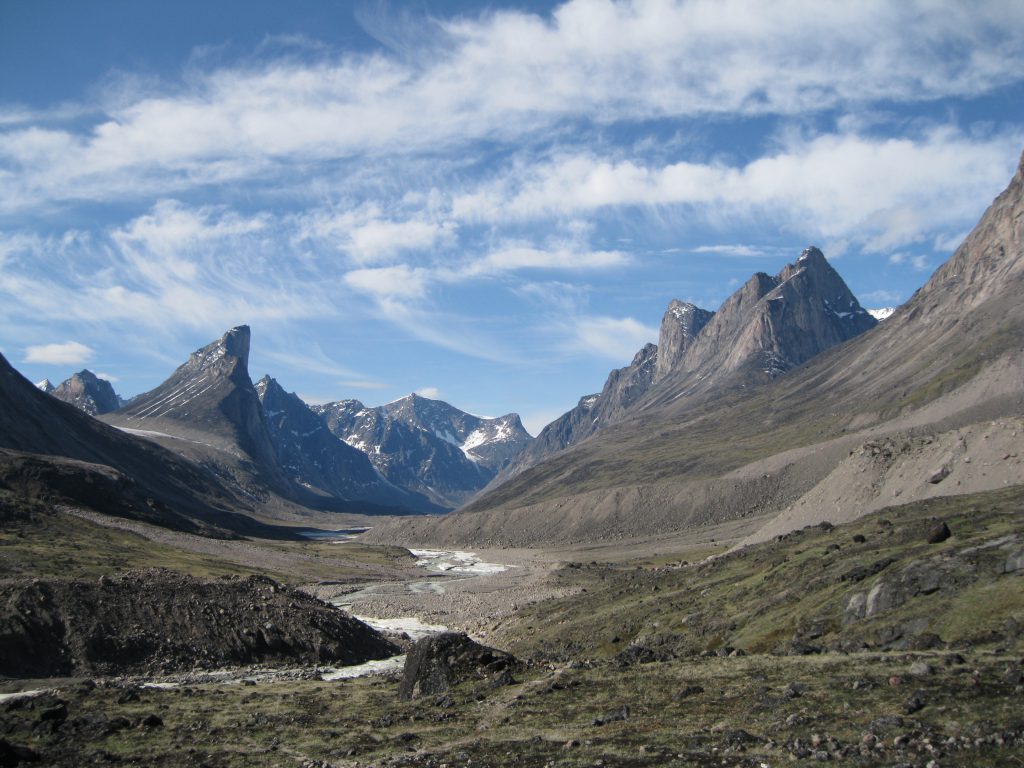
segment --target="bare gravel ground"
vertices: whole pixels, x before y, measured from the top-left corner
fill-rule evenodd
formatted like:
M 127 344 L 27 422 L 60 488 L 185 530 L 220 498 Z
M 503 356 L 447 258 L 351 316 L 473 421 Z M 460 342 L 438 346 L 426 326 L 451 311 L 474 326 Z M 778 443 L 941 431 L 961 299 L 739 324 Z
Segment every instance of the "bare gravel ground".
M 524 607 L 552 598 L 566 597 L 580 592 L 579 586 L 569 587 L 553 578 L 552 573 L 567 562 L 630 563 L 631 567 L 639 563 L 661 564 L 697 560 L 727 548 L 757 528 L 765 520 L 747 518 L 689 532 L 662 536 L 651 536 L 598 545 L 578 545 L 547 549 L 514 549 L 480 550 L 475 553 L 481 562 L 505 564 L 509 569 L 496 573 L 470 574 L 422 573 L 420 580 L 398 583 L 380 582 L 357 585 L 314 585 L 306 588 L 314 595 L 346 607 L 357 616 L 380 618 L 416 617 L 423 622 L 466 632 L 484 642 L 511 616 Z

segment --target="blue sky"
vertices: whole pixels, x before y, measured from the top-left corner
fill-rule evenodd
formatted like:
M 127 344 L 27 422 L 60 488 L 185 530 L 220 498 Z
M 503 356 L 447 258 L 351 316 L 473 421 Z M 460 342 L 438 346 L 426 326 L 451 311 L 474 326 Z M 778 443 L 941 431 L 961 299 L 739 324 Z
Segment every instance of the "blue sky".
M 754 271 L 776 272 L 810 242 L 819 245 L 867 307 L 903 302 L 950 253 L 1009 179 L 1024 147 L 1024 5 L 1019 2 L 703 2 L 576 0 L 566 3 L 378 2 L 183 2 L 0 0 L 0 351 L 29 378 L 60 380 L 85 366 L 107 376 L 125 396 L 154 387 L 194 350 L 238 323 L 253 327 L 252 377 L 268 372 L 311 402 L 356 397 L 373 406 L 416 390 L 485 416 L 518 411 L 532 432 L 591 392 L 656 334 L 662 313 L 674 297 L 713 309 Z

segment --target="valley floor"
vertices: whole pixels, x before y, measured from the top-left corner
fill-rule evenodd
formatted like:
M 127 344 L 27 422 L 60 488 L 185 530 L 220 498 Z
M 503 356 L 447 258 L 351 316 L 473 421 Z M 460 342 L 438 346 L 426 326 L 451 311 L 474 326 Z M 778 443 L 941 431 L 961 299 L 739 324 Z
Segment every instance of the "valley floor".
M 804 760 L 854 765 L 997 766 L 1024 764 L 1024 659 L 1024 487 L 890 508 L 845 526 L 816 526 L 745 550 L 727 552 L 758 520 L 701 530 L 697 534 L 555 550 L 505 550 L 474 553 L 477 561 L 508 567 L 426 571 L 409 550 L 347 542 L 217 542 L 68 510 L 0 527 L 0 579 L 86 577 L 157 565 L 204 577 L 260 572 L 373 619 L 409 620 L 468 632 L 481 642 L 512 651 L 522 662 L 510 679 L 464 682 L 443 695 L 400 701 L 396 672 L 363 678 L 323 680 L 323 668 L 246 668 L 212 673 L 198 669 L 172 676 L 0 681 L 0 692 L 35 691 L 31 696 L 0 696 L 0 766 L 37 758 L 46 765 L 322 766 L 776 766 Z M 930 533 L 941 522 L 952 534 L 934 543 Z M 874 595 L 868 615 L 857 612 L 861 595 Z

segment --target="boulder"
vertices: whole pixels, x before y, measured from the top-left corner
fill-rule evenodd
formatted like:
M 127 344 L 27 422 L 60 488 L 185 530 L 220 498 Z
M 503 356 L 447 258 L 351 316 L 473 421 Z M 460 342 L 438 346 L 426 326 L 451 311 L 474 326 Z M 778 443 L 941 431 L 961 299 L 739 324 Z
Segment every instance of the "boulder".
M 927 542 L 931 544 L 944 542 L 953 535 L 947 525 L 944 521 L 937 521 L 928 531 L 927 538 Z
M 509 679 L 501 674 L 516 665 L 516 659 L 508 653 L 481 645 L 468 637 L 465 633 L 446 632 L 426 637 L 418 641 L 409 649 L 399 690 L 400 698 L 406 700 L 445 693 L 451 688 L 467 680 L 481 680 L 493 678 Z

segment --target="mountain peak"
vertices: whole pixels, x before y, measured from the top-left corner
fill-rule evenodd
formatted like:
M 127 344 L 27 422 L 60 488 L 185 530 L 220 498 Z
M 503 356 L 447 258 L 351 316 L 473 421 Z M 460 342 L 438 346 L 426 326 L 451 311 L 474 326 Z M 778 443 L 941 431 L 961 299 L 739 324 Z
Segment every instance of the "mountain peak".
M 798 259 L 798 263 L 803 262 L 812 262 L 825 263 L 827 261 L 823 253 L 817 246 L 811 245 L 804 249 Z
M 655 375 L 655 381 L 663 378 L 676 364 L 699 333 L 712 317 L 714 313 L 698 307 L 692 303 L 674 299 L 670 303 L 663 317 L 660 328 Z
M 241 325 L 230 329 L 226 332 L 217 343 L 223 349 L 225 354 L 238 358 L 242 361 L 242 365 L 247 367 L 250 348 L 251 334 L 250 329 L 248 325 Z
M 48 394 L 52 393 L 55 388 L 54 386 L 48 378 L 44 378 L 44 379 L 36 383 L 36 387 L 42 391 Z
M 261 400 L 268 390 L 281 389 L 279 383 L 272 377 L 268 374 L 264 374 L 264 376 L 254 383 L 254 387 Z
M 224 375 L 231 376 L 241 372 L 246 382 L 250 383 L 248 372 L 248 361 L 251 335 L 249 326 L 241 325 L 230 329 L 218 339 L 192 353 L 186 363 L 182 365 L 178 373 L 187 375 L 211 372 L 215 375 Z
M 50 389 L 42 389 L 58 399 L 68 403 L 93 416 L 108 413 L 119 409 L 123 403 L 109 382 L 97 376 L 86 368 L 70 377 L 57 387 L 50 385 Z

